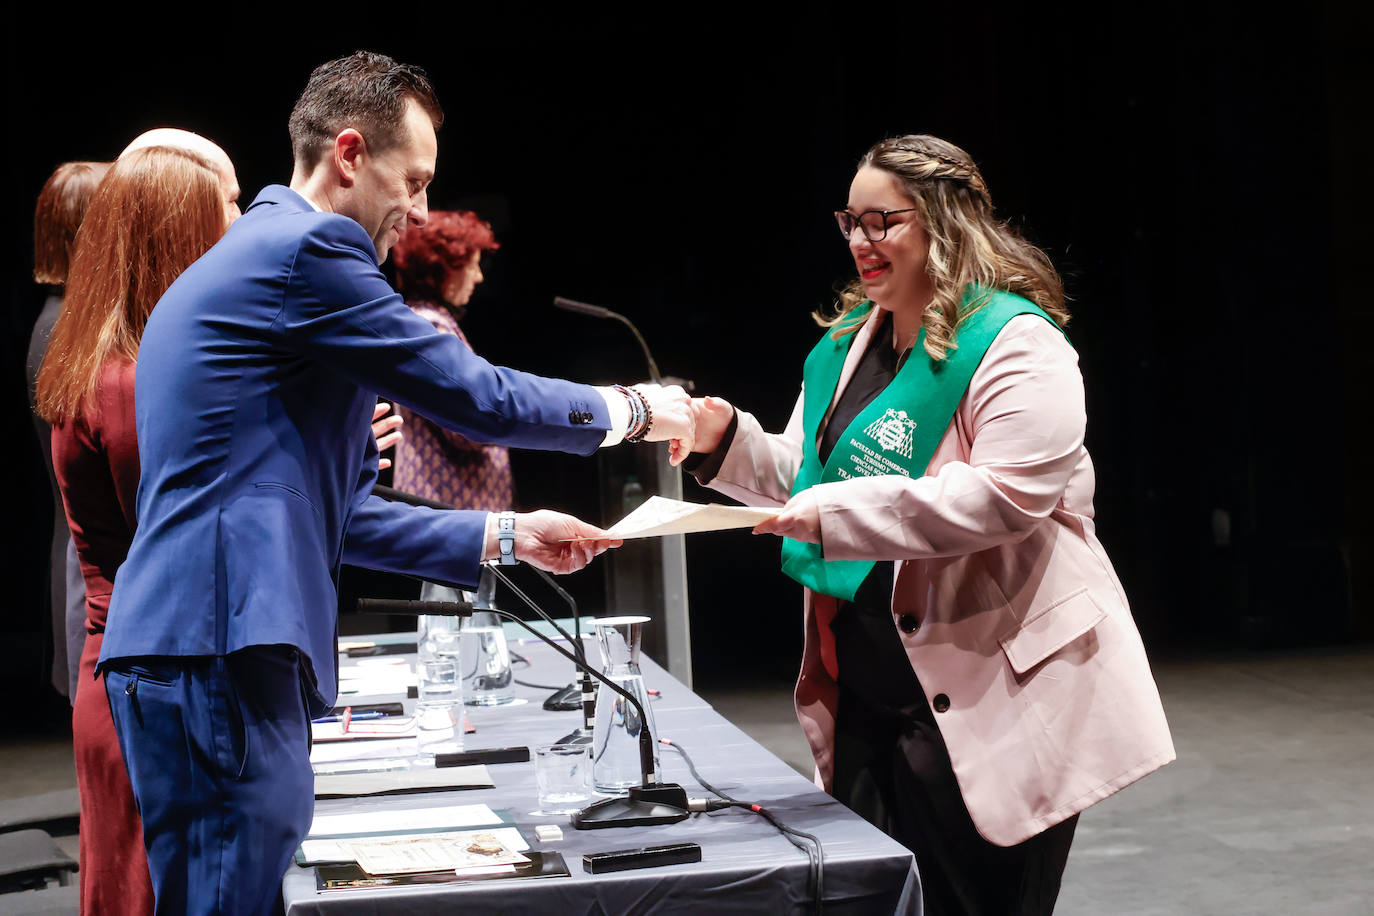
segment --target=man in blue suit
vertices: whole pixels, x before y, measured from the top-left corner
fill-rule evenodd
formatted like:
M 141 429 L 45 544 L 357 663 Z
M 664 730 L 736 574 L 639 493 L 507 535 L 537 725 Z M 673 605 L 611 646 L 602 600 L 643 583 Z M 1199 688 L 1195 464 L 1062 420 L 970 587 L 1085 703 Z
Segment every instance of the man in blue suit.
M 408 406 L 475 441 L 587 454 L 624 438 L 676 439 L 674 455 L 687 453 L 693 432 L 681 389 L 601 389 L 494 367 L 410 311 L 377 267 L 407 226 L 423 224 L 442 113 L 423 73 L 379 55 L 362 52 L 317 68 L 290 116 L 295 167 L 290 187 L 268 186 L 218 243 L 171 286 L 154 311 L 142 339 L 136 381 L 141 478 L 136 536 L 115 583 L 101 663 L 121 745 L 140 808 L 159 913 L 270 911 L 280 901 L 280 879 L 313 814 L 308 721 L 336 699 L 336 573 L 343 562 L 472 588 L 482 559 L 517 559 L 560 573 L 580 568 L 612 543 L 601 530 L 559 513 L 444 512 L 392 504 L 371 496 L 378 460 L 369 425 L 377 395 Z M 571 536 L 603 539 L 567 544 Z

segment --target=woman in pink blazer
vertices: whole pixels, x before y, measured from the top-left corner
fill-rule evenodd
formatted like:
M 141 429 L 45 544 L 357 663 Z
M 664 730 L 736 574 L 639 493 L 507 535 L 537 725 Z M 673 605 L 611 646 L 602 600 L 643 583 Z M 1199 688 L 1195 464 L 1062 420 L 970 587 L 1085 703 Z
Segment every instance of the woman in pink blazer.
M 928 913 L 1051 913 L 1079 811 L 1175 758 L 1163 710 L 1126 597 L 1093 528 L 1094 470 L 1084 444 L 1084 393 L 1075 352 L 1060 329 L 1068 321 L 1060 280 L 1045 255 L 995 219 L 983 178 L 966 152 L 932 136 L 906 136 L 880 142 L 863 157 L 838 221 L 859 272 L 805 366 L 803 394 L 784 433 L 766 433 L 752 416 L 715 397 L 696 400 L 697 450 L 686 466 L 703 482 L 747 504 L 781 507 L 757 532 L 784 535 L 784 570 L 805 585 L 805 651 L 795 694 L 797 712 L 816 759 L 818 783 L 917 853 Z

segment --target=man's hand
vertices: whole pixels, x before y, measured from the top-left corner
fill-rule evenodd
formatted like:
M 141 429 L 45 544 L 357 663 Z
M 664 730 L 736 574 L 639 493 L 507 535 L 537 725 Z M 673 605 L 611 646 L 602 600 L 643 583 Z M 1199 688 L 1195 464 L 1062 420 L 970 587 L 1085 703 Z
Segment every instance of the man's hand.
M 385 416 L 391 409 L 391 404 L 380 401 L 375 405 L 372 426 L 373 435 L 376 439 L 379 452 L 392 448 L 398 444 L 404 438 L 401 429 L 404 419 L 398 414 Z M 379 458 L 378 465 L 378 470 L 384 470 L 392 465 L 391 459 Z
M 778 515 L 759 524 L 752 531 L 756 534 L 774 534 L 809 543 L 821 543 L 821 530 L 818 505 L 812 490 L 804 490 L 789 500 Z
M 641 384 L 633 387 L 645 396 L 652 411 L 652 426 L 645 436 L 648 441 L 670 441 L 670 462 L 674 467 L 682 462 L 693 449 L 695 440 L 695 427 L 696 419 L 691 408 L 691 400 L 684 389 L 678 385 L 664 386 L 652 384 Z
M 517 559 L 543 570 L 557 574 L 564 574 L 582 569 L 594 558 L 609 548 L 622 546 L 623 540 L 609 537 L 604 530 L 586 523 L 572 516 L 549 510 L 540 510 L 530 513 L 515 514 L 514 554 Z M 496 515 L 492 513 L 488 527 L 484 559 L 496 559 L 499 555 Z M 570 538 L 589 538 L 593 540 L 566 541 Z

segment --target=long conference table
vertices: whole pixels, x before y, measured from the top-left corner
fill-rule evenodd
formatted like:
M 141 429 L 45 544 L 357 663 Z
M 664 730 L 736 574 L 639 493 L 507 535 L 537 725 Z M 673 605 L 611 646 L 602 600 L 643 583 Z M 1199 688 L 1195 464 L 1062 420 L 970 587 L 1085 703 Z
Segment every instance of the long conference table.
M 506 814 L 535 852 L 561 854 L 570 876 L 487 880 L 408 887 L 317 890 L 316 867 L 293 865 L 283 879 L 283 900 L 287 914 L 473 913 L 592 914 L 814 913 L 807 856 L 760 816 L 737 808 L 698 814 L 674 825 L 577 831 L 566 817 L 539 814 L 533 761 L 488 766 L 494 788 L 355 798 L 316 799 L 316 816 L 432 806 L 484 804 Z M 787 825 L 820 838 L 824 853 L 824 911 L 829 914 L 920 914 L 920 882 L 912 853 L 834 800 L 717 713 L 707 702 L 644 656 L 645 687 L 659 692 L 652 702 L 658 734 L 684 746 L 703 778 L 728 795 L 766 807 Z M 465 708 L 476 733 L 466 735 L 465 750 L 551 744 L 581 724 L 581 712 L 544 711 L 542 704 L 550 691 L 516 685 L 518 705 Z M 592 875 L 584 871 L 582 858 L 589 853 L 688 842 L 701 845 L 701 862 Z M 572 665 L 538 640 L 511 640 L 512 650 L 530 661 L 514 666 L 516 680 L 545 685 L 567 684 L 572 678 Z M 693 778 L 678 752 L 661 746 L 664 779 L 682 784 L 690 797 L 710 796 Z M 545 843 L 536 838 L 535 826 L 554 823 L 562 828 L 562 839 Z M 402 700 L 401 695 L 375 695 L 340 698 L 354 704 Z M 392 635 L 354 638 L 401 643 L 414 637 Z M 589 638 L 585 646 L 595 662 L 597 648 Z

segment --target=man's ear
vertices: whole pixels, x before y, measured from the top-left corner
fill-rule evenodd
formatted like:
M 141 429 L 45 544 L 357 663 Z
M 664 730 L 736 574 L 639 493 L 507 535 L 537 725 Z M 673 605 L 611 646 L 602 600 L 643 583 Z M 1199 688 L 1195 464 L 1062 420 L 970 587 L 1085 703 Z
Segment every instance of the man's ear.
M 364 164 L 368 154 L 365 141 L 360 132 L 353 128 L 346 128 L 336 136 L 333 147 L 333 162 L 342 187 L 351 187 L 358 173 Z

